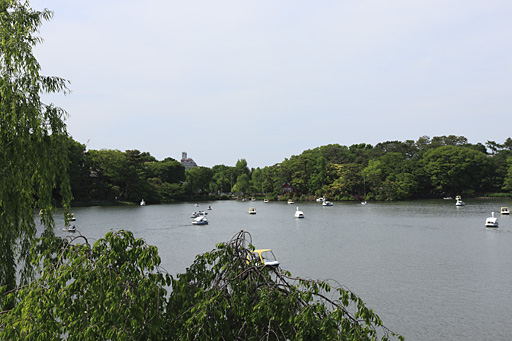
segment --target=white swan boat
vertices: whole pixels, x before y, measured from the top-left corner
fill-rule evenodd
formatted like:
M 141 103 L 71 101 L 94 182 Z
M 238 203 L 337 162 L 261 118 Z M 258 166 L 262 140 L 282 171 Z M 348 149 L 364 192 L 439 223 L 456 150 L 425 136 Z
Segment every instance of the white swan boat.
M 297 206 L 295 214 L 295 218 L 304 218 L 304 215 L 302 211 L 301 212 Z
M 327 200 L 326 200 L 321 204 L 324 206 L 333 206 L 333 203 Z
M 485 227 L 497 228 L 498 226 L 498 220 L 495 216 L 494 218 L 494 212 L 492 212 L 492 216 L 487 218 L 485 223 Z

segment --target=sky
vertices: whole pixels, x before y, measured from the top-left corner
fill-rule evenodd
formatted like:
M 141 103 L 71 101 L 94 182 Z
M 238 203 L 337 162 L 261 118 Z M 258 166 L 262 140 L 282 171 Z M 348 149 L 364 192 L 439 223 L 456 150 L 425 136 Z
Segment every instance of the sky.
M 235 165 L 238 159 L 245 159 L 250 168 L 271 166 L 306 150 L 330 144 L 349 145 L 363 143 L 375 145 L 381 142 L 415 140 L 421 136 L 464 135 L 470 143 L 503 142 L 512 135 L 512 2 L 508 0 L 314 0 L 216 0 L 144 0 L 31 0 L 31 7 L 39 10 L 46 8 L 54 12 L 53 20 L 43 23 L 38 34 L 45 40 L 33 50 L 45 75 L 58 76 L 69 80 L 70 93 L 42 97 L 68 112 L 67 125 L 70 135 L 89 149 L 136 149 L 149 153 L 159 160 L 169 157 L 180 160 L 184 151 L 200 166 Z

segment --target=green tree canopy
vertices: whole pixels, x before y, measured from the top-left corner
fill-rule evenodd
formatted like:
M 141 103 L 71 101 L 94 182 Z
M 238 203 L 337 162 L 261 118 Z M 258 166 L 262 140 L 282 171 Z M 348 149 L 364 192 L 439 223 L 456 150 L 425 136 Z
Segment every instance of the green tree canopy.
M 146 164 L 150 171 L 152 177 L 156 177 L 160 178 L 163 182 L 172 183 L 177 183 L 181 182 L 185 180 L 185 167 L 179 162 L 171 158 L 167 158 L 162 161 L 155 161 L 146 163 Z
M 73 189 L 79 199 L 85 197 L 110 200 L 115 196 L 131 202 L 145 198 L 147 202 L 174 201 L 191 194 L 196 195 L 224 194 L 234 191 L 255 195 L 262 194 L 269 198 L 277 199 L 282 192 L 282 187 L 286 182 L 292 186 L 297 200 L 309 199 L 313 196 L 332 196 L 331 200 L 353 200 L 368 194 L 367 200 L 406 200 L 412 198 L 438 197 L 451 190 L 468 195 L 507 191 L 503 187 L 508 168 L 506 159 L 512 156 L 512 150 L 506 146 L 512 143 L 509 137 L 503 144 L 493 143 L 497 146 L 492 155 L 488 154 L 486 146 L 482 144 L 469 144 L 464 136 L 422 136 L 417 140 L 379 142 L 375 147 L 364 143 L 354 144 L 349 147 L 334 144 L 306 150 L 299 155 L 294 155 L 278 164 L 249 170 L 246 159 L 239 159 L 235 166 L 216 165 L 210 169 L 200 167 L 185 172 L 184 167 L 174 159 L 168 158 L 158 162 L 148 153 L 133 150 L 108 157 L 99 157 L 100 153 L 115 154 L 111 151 L 91 151 L 86 154 L 85 164 L 79 151 L 84 147 L 79 144 L 69 149 L 73 159 L 73 169 L 69 171 L 73 179 Z M 451 164 L 444 164 L 445 159 L 439 158 L 433 163 L 432 155 L 439 155 L 444 150 L 467 151 L 469 163 L 458 159 L 446 158 L 450 162 L 456 161 L 458 173 L 472 164 L 467 170 L 479 175 L 479 179 L 465 175 L 459 179 L 456 189 L 450 188 L 448 174 L 441 168 L 447 166 L 453 168 Z M 438 175 L 448 181 L 443 187 L 438 181 Z M 90 177 L 85 181 L 78 179 L 77 174 Z M 122 165 L 117 156 L 124 156 L 125 161 Z M 82 184 L 90 187 L 85 191 Z M 440 167 L 437 171 L 434 164 Z
M 471 148 L 448 145 L 429 150 L 425 155 L 423 162 L 425 162 L 424 168 L 431 180 L 434 187 L 441 192 L 451 194 L 462 193 L 462 191 L 470 192 L 480 190 L 484 183 L 481 181 L 486 177 L 486 173 L 491 172 L 489 158 L 484 154 Z
M 206 167 L 194 167 L 186 170 L 186 178 L 187 186 L 190 192 L 199 193 L 209 193 L 209 185 L 212 178 L 213 174 L 211 169 Z
M 235 168 L 237 177 L 243 174 L 245 174 L 249 175 L 250 173 L 250 171 L 247 165 L 247 161 L 244 159 L 239 159 L 236 163 Z
M 511 157 L 507 159 L 507 164 L 508 166 L 506 175 L 504 181 L 503 185 L 503 189 L 508 191 L 512 191 L 512 157 Z
M 215 165 L 212 169 L 212 182 L 210 185 L 210 189 L 212 193 L 217 191 L 225 193 L 230 192 L 232 187 L 236 180 L 236 171 L 234 167 L 230 167 L 223 165 Z
M 82 201 L 89 200 L 91 197 L 89 180 L 90 170 L 86 162 L 85 150 L 85 146 L 69 137 L 68 142 L 69 172 L 70 185 L 74 200 Z
M 93 178 L 96 179 L 95 186 L 95 194 L 97 198 L 104 199 L 108 198 L 108 199 L 112 200 L 116 198 L 123 200 L 128 200 L 127 192 L 128 174 L 125 172 L 129 167 L 128 161 L 123 153 L 118 150 L 113 150 L 103 149 L 101 150 L 91 150 L 87 152 L 87 161 L 90 166 Z
M 249 175 L 245 174 L 241 174 L 243 175 L 238 176 L 237 181 L 233 187 L 231 192 L 240 193 L 248 193 L 250 189 L 250 179 Z

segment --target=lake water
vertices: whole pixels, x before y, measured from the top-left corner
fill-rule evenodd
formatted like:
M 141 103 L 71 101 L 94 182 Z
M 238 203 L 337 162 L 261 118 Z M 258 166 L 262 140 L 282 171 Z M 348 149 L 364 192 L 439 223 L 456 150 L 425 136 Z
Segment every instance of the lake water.
M 139 206 L 73 208 L 77 230 L 92 241 L 102 237 L 111 229 L 129 229 L 136 236 L 159 248 L 163 267 L 171 274 L 181 273 L 192 263 L 196 255 L 212 250 L 218 242 L 228 241 L 240 230 L 248 231 L 256 248 L 271 248 L 281 263 L 282 268 L 290 271 L 293 275 L 318 279 L 332 279 L 359 295 L 383 320 L 386 326 L 410 340 L 510 340 L 512 336 L 512 216 L 500 216 L 500 206 L 512 206 L 512 201 L 504 200 L 466 200 L 466 207 L 455 207 L 455 200 L 443 200 L 362 204 L 352 203 L 336 203 L 330 208 L 315 202 L 289 204 L 282 202 L 262 202 L 218 201 L 202 203 L 197 208 L 191 203 Z M 209 226 L 192 226 L 190 216 L 193 211 L 206 210 L 209 204 L 213 209 L 208 211 Z M 493 210 L 499 218 L 499 229 L 488 229 L 483 226 Z M 304 213 L 305 219 L 295 219 L 294 215 L 297 205 Z M 57 219 L 57 234 L 64 236 L 62 220 Z M 256 207 L 257 215 L 248 215 L 248 207 Z

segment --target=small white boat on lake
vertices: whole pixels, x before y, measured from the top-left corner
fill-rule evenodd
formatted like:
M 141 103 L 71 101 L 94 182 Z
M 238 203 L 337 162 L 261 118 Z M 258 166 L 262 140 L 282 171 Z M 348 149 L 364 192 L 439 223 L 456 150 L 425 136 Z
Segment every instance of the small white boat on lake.
M 501 214 L 505 215 L 509 215 L 510 213 L 509 208 L 507 207 L 501 207 Z
M 487 218 L 485 223 L 485 227 L 496 228 L 498 227 L 498 220 L 495 216 L 494 218 L 494 212 L 492 212 L 492 216 Z
M 204 216 L 197 216 L 192 222 L 193 225 L 207 225 L 208 223 L 208 219 Z
M 325 197 L 319 197 L 321 198 L 317 198 L 316 201 L 319 202 L 324 202 L 325 201 Z
M 333 206 L 333 203 L 327 200 L 325 200 L 322 204 L 322 206 Z
M 63 231 L 68 232 L 76 232 L 76 229 L 74 225 L 70 226 L 65 226 L 63 229 Z
M 271 249 L 256 249 L 248 254 L 247 259 L 247 264 L 251 261 L 261 264 L 265 265 L 263 266 L 275 267 L 279 266 L 279 262 L 276 258 Z
M 140 206 L 145 206 L 146 204 L 145 200 L 143 198 L 140 203 Z
M 269 200 L 265 198 L 264 201 L 264 203 L 268 203 L 269 201 Z
M 295 214 L 295 218 L 304 218 L 304 215 L 302 211 L 301 212 L 297 206 Z
M 256 209 L 254 207 L 250 207 L 248 213 L 251 214 L 256 214 Z
M 461 197 L 462 196 L 456 196 L 456 206 L 463 206 L 466 204 L 462 201 Z
M 294 201 L 291 199 L 289 199 L 287 203 L 290 204 L 294 204 Z

